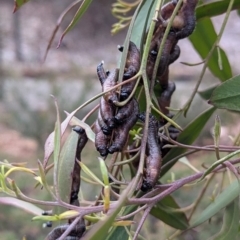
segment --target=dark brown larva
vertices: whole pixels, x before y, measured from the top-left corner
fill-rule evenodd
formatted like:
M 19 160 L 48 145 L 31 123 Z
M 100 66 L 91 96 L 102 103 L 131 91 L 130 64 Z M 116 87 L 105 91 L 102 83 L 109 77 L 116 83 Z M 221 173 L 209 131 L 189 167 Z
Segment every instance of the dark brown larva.
M 129 44 L 128 54 L 127 56 L 124 74 L 123 77 L 123 81 L 131 78 L 139 71 L 141 62 L 139 49 L 137 47 L 134 43 L 130 41 Z M 120 98 L 120 100 L 124 100 L 129 96 L 133 89 L 136 83 L 136 80 L 135 80 L 133 81 L 132 81 L 123 85 L 121 89 Z M 119 47 L 120 52 L 122 49 L 123 51 L 123 47 Z
M 96 120 L 94 129 L 95 133 L 95 146 L 97 150 L 100 154 L 100 155 L 104 157 L 107 156 L 108 152 L 108 149 L 107 149 L 110 138 L 110 136 L 108 136 L 103 133 L 101 128 L 98 122 L 98 120 Z
M 137 121 L 139 110 L 138 104 L 136 100 L 134 99 L 132 99 L 133 103 L 134 103 L 133 110 L 131 114 L 122 125 L 117 126 L 114 132 L 113 142 L 111 146 L 108 148 L 108 152 L 112 154 L 112 153 L 122 151 L 127 141 L 129 132 L 132 127 L 134 126 Z
M 153 188 L 155 185 L 159 177 L 161 168 L 162 160 L 161 152 L 159 142 L 158 135 L 159 123 L 156 118 L 152 115 L 150 115 L 149 122 L 148 130 L 147 147 L 147 148 L 146 169 L 145 174 L 143 181 L 143 183 L 141 189 L 143 191 L 147 191 Z M 139 114 L 139 119 L 144 122 L 146 117 L 145 114 Z
M 103 84 L 103 91 L 106 91 L 113 87 L 117 84 L 118 78 L 119 69 L 114 69 L 116 70 L 111 71 L 107 77 Z M 111 104 L 112 104 L 117 101 L 118 101 L 117 93 L 116 89 L 113 90 L 107 93 L 103 96 L 106 101 Z
M 101 62 L 97 67 L 97 74 L 100 82 L 103 87 L 103 85 L 107 77 L 107 73 L 105 71 L 103 67 L 103 62 Z
M 132 113 L 134 108 L 134 101 L 136 101 L 136 99 L 132 100 L 130 100 L 127 104 L 123 106 L 118 108 L 118 112 L 117 113 L 114 117 L 114 119 L 116 123 L 117 124 L 121 124 L 125 122 Z
M 72 205 L 79 206 L 78 195 L 78 194 L 80 187 L 81 181 L 80 177 L 80 173 L 81 169 L 79 163 L 76 161 L 75 160 L 74 169 L 72 175 L 72 184 L 71 191 L 70 204 Z M 79 161 L 81 161 L 81 153 L 86 144 L 88 140 L 85 131 L 83 133 L 79 134 L 79 138 L 77 146 L 76 155 L 76 159 Z M 71 223 L 72 219 L 71 221 L 68 223 Z
M 103 121 L 104 121 L 105 125 L 106 125 L 106 129 L 107 135 L 110 134 L 111 134 L 113 128 L 115 127 L 114 116 L 116 109 L 115 105 L 109 103 L 102 97 L 100 101 L 100 107 L 99 111 Z M 106 134 L 105 131 L 104 133 Z
M 173 22 L 172 27 L 176 32 L 177 39 L 182 39 L 187 37 L 194 31 L 196 20 L 195 13 L 195 9 L 197 5 L 198 1 L 199 0 L 184 0 L 183 3 L 183 4 Z
M 168 20 L 171 16 L 177 4 L 178 0 L 171 0 L 173 1 L 169 2 L 166 4 L 161 8 L 161 13 L 160 11 L 161 16 L 164 20 Z

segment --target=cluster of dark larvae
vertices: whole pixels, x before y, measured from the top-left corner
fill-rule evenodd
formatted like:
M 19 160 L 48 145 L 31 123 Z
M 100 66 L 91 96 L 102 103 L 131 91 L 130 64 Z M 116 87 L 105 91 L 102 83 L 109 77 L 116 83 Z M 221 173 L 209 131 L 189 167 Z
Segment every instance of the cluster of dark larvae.
M 129 133 L 138 120 L 145 122 L 147 114 L 139 112 L 138 102 L 133 96 L 123 107 L 117 107 L 114 103 L 128 99 L 136 83 L 136 79 L 125 84 L 119 89 L 110 91 L 101 97 L 99 110 L 97 119 L 94 126 L 95 136 L 95 146 L 100 155 L 104 157 L 115 152 L 120 152 L 125 149 L 128 141 Z M 195 27 L 195 10 L 198 0 L 183 0 L 183 4 L 175 17 L 163 48 L 156 76 L 155 83 L 161 85 L 161 93 L 158 94 L 158 104 L 161 111 L 170 117 L 169 109 L 171 97 L 175 89 L 175 84 L 168 79 L 169 71 L 169 65 L 175 61 L 180 55 L 180 49 L 177 44 L 179 40 L 185 38 L 191 34 Z M 149 115 L 148 133 L 146 151 L 145 168 L 141 190 L 147 191 L 153 188 L 156 184 L 160 174 L 162 159 L 169 149 L 162 149 L 166 142 L 160 137 L 159 128 L 167 123 L 163 118 L 157 119 L 154 115 Z M 163 6 L 158 17 L 151 42 L 150 49 L 147 61 L 147 76 L 150 81 L 152 80 L 153 70 L 157 55 L 169 20 L 176 6 L 178 0 L 173 0 Z M 78 194 L 80 186 L 80 167 L 77 161 L 81 161 L 81 153 L 88 140 L 85 131 L 79 127 L 75 127 L 74 130 L 79 136 L 74 167 L 72 174 L 72 183 L 69 204 L 79 206 Z M 126 63 L 122 80 L 125 81 L 133 77 L 138 73 L 141 63 L 141 58 L 140 51 L 132 41 L 129 44 Z M 119 81 L 119 68 L 106 73 L 101 62 L 97 67 L 97 74 L 102 87 L 102 91 L 106 91 L 110 88 L 114 87 Z M 70 240 L 77 240 L 81 238 L 85 231 L 85 227 L 83 219 L 78 222 L 65 239 Z M 57 240 L 75 219 L 70 219 L 67 224 L 56 227 L 47 235 L 46 240 Z M 177 129 L 171 126 L 168 129 L 169 134 L 172 139 L 176 139 L 179 133 Z M 139 142 L 134 141 L 127 147 L 131 151 L 130 156 L 137 153 L 133 151 L 139 146 Z M 133 165 L 137 167 L 139 159 L 135 159 Z M 123 51 L 123 47 L 119 47 L 119 51 Z
M 145 113 L 139 113 L 138 102 L 134 97 L 130 98 L 126 105 L 118 108 L 114 103 L 120 101 L 127 100 L 136 83 L 136 79 L 121 86 L 121 90 L 113 90 L 104 95 L 100 101 L 100 105 L 97 119 L 95 123 L 95 146 L 100 155 L 104 157 L 115 152 L 119 152 L 123 151 L 127 144 L 130 128 L 131 130 L 138 120 L 145 122 Z M 188 37 L 193 31 L 195 27 L 195 8 L 197 4 L 198 0 L 184 0 L 172 24 L 163 48 L 155 80 L 155 83 L 160 85 L 161 90 L 157 98 L 159 107 L 162 112 L 170 118 L 169 108 L 172 95 L 175 90 L 175 84 L 169 81 L 169 65 L 173 63 L 180 56 L 180 49 L 177 44 L 179 40 Z M 163 118 L 158 119 L 151 115 L 149 122 L 144 178 L 141 189 L 145 191 L 153 188 L 157 181 L 160 173 L 162 157 L 166 154 L 167 150 L 162 148 L 165 142 L 159 138 L 158 129 L 167 123 Z M 150 81 L 152 80 L 153 70 L 161 43 L 169 20 L 177 4 L 178 0 L 173 0 L 163 6 L 157 20 L 150 46 L 150 49 L 147 61 L 147 76 Z M 140 69 L 141 59 L 140 51 L 134 43 L 130 41 L 128 51 L 127 58 L 122 81 L 125 81 L 135 76 Z M 105 72 L 103 66 L 103 62 L 97 66 L 97 74 L 103 89 L 101 90 L 106 91 L 110 88 L 114 87 L 119 81 L 119 70 L 117 69 L 111 72 Z M 175 140 L 179 131 L 170 125 L 168 130 L 171 137 Z M 123 51 L 123 47 L 119 47 L 119 51 Z

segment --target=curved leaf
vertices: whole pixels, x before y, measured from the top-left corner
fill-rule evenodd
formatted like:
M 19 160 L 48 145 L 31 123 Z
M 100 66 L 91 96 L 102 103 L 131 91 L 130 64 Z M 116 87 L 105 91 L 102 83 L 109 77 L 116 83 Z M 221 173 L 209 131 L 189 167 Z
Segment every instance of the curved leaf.
M 227 206 L 225 210 L 222 228 L 220 232 L 214 236 L 209 239 L 210 240 L 221 240 L 232 239 L 236 239 L 237 235 L 239 234 L 238 230 L 239 226 L 239 219 L 240 221 L 239 212 L 239 197 L 237 197 L 234 201 Z
M 81 4 L 76 13 L 71 22 L 68 26 L 64 31 L 60 38 L 58 45 L 58 47 L 59 47 L 64 37 L 67 33 L 68 32 L 72 29 L 83 15 L 90 5 L 92 1 L 93 0 L 83 0 L 82 4 Z
M 210 99 L 209 102 L 211 104 L 218 108 L 222 108 L 235 111 L 240 111 L 240 75 L 238 75 L 227 81 L 223 83 L 214 90 Z
M 179 136 L 177 140 L 179 142 L 185 144 L 192 144 L 199 135 L 205 125 L 216 109 L 217 108 L 210 108 L 204 112 L 190 123 Z M 161 172 L 161 176 L 162 176 L 178 161 L 176 160 L 165 166 L 164 165 L 172 159 L 185 152 L 187 150 L 183 148 L 173 148 L 163 159 L 163 166 Z
M 153 207 L 149 214 L 151 214 L 155 217 L 162 221 L 168 225 L 176 229 L 184 230 L 188 228 L 189 225 L 188 222 L 186 215 L 185 216 L 184 212 L 174 211 L 174 209 L 179 209 L 179 207 L 177 203 L 175 201 L 173 197 L 169 195 L 163 199 Z
M 217 213 L 223 208 L 230 204 L 231 202 L 239 196 L 239 185 L 238 181 L 234 181 L 234 182 L 226 188 L 216 199 L 197 216 L 191 221 L 190 228 L 193 228 L 201 224 L 206 221 L 212 217 Z
M 227 8 L 229 4 L 229 0 L 223 0 L 221 1 L 212 2 L 208 3 L 199 5 L 196 10 L 196 16 L 197 20 L 198 20 L 205 17 L 211 17 L 220 15 L 226 12 Z M 240 8 L 240 0 L 235 0 L 233 4 L 232 11 Z
M 75 162 L 77 144 L 79 135 L 76 132 L 72 131 L 65 142 L 61 151 L 59 159 L 58 176 L 58 185 L 60 198 L 65 202 L 69 203 L 72 183 L 72 174 Z
M 45 211 L 32 204 L 15 198 L 9 197 L 0 197 L 0 204 L 2 204 L 14 206 L 22 209 L 27 212 L 28 212 L 34 215 L 40 215 Z
M 217 35 L 211 20 L 209 20 L 211 19 L 206 17 L 197 22 L 196 28 L 192 35 L 189 38 L 194 47 L 201 57 L 204 59 L 206 58 L 217 38 Z M 220 47 L 219 51 L 221 56 L 222 64 L 222 70 L 218 63 L 219 54 L 218 53 L 217 49 L 214 50 L 213 54 L 208 63 L 208 67 L 209 69 L 212 73 L 214 75 L 222 81 L 224 81 L 232 77 L 232 71 L 227 57 L 224 51 Z

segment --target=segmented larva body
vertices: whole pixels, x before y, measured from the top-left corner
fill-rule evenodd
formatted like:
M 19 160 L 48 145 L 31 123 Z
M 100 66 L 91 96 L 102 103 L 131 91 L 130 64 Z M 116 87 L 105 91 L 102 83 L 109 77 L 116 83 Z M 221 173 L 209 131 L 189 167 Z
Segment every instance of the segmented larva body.
M 160 151 L 159 140 L 158 135 L 159 123 L 156 118 L 152 115 L 150 115 L 149 120 L 148 132 L 147 145 L 147 151 L 146 166 L 145 177 L 144 175 L 143 183 L 141 189 L 142 191 L 146 191 L 151 189 L 155 186 L 160 174 L 161 166 L 162 162 L 161 149 Z M 139 119 L 144 122 L 146 118 L 145 114 L 139 114 Z
M 108 149 L 107 149 L 110 138 L 110 136 L 108 136 L 103 133 L 98 121 L 97 119 L 95 122 L 94 130 L 95 132 L 95 146 L 97 150 L 100 154 L 102 157 L 107 156 L 108 152 Z
M 178 0 L 171 0 L 173 1 L 169 2 L 166 4 L 161 8 L 161 13 L 160 11 L 161 16 L 164 20 L 168 20 L 171 16 L 177 4 Z
M 178 39 L 182 39 L 187 37 L 192 34 L 193 30 L 194 32 L 196 22 L 195 11 L 196 5 L 197 7 L 198 0 L 184 0 L 182 6 L 179 11 L 172 24 L 172 29 L 173 27 L 176 31 L 177 40 Z
M 114 69 L 116 70 L 111 71 L 105 80 L 102 86 L 103 86 L 103 90 L 104 92 L 108 90 L 116 85 L 118 80 L 119 69 Z M 103 96 L 106 101 L 111 104 L 112 104 L 117 101 L 118 101 L 117 93 L 116 89 L 113 90 L 107 93 Z
M 134 102 L 137 100 L 135 99 L 131 99 L 133 100 L 130 100 L 127 104 L 123 106 L 118 108 L 118 112 L 117 113 L 114 117 L 114 119 L 116 123 L 117 124 L 121 124 L 125 122 L 132 113 L 134 110 L 134 104 L 135 106 Z
M 124 122 L 125 123 L 118 126 L 117 126 L 114 132 L 113 142 L 111 146 L 108 148 L 108 152 L 112 154 L 112 153 L 122 151 L 127 141 L 129 132 L 132 127 L 134 126 L 137 121 L 138 117 L 139 109 L 137 101 L 134 99 L 132 99 L 133 103 L 134 103 L 133 110 L 131 114 Z
M 74 167 L 72 175 L 72 183 L 70 200 L 70 204 L 72 205 L 79 206 L 78 195 L 80 187 L 81 181 L 80 175 L 81 171 L 81 169 L 79 164 L 76 160 L 74 166 Z M 79 161 L 81 161 L 81 153 L 86 144 L 88 140 L 88 139 L 84 130 L 82 134 L 81 132 L 79 135 L 79 138 L 77 146 L 76 155 L 76 159 Z M 71 218 L 69 223 L 73 222 Z
M 141 62 L 140 52 L 136 45 L 132 42 L 130 40 L 129 44 L 128 53 L 126 61 L 124 74 L 123 77 L 123 81 L 131 78 L 139 71 Z M 124 100 L 125 99 L 129 96 L 133 89 L 136 83 L 136 80 L 132 81 L 123 85 L 121 89 L 120 98 L 120 100 Z M 123 46 L 119 47 L 118 49 L 121 51 L 123 51 Z

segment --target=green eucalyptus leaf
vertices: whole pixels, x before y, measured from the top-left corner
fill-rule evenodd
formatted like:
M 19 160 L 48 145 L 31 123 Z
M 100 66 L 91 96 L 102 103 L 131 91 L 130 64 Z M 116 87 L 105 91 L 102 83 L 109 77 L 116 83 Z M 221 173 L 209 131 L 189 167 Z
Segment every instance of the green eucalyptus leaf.
M 131 35 L 131 39 L 138 47 L 142 46 L 142 42 L 145 35 L 146 30 L 149 26 L 153 16 L 156 3 L 157 3 L 157 1 L 153 2 L 154 1 L 145 1 L 143 5 L 141 7 L 134 23 L 134 24 Z
M 204 90 L 198 91 L 198 93 L 202 99 L 207 100 L 209 100 L 212 95 L 213 92 L 218 85 L 216 85 L 209 87 L 210 88 Z
M 205 125 L 216 109 L 214 108 L 210 108 L 201 114 L 189 124 L 179 136 L 177 140 L 179 142 L 183 144 L 187 144 L 189 145 L 193 143 L 199 135 Z M 186 149 L 182 148 L 175 148 L 170 150 L 168 154 L 163 158 L 163 165 L 161 172 L 161 176 L 162 176 L 178 161 L 176 160 L 168 164 L 167 163 L 172 159 L 178 156 L 186 151 Z M 165 167 L 164 165 L 165 163 L 166 165 Z
M 223 224 L 220 232 L 215 235 L 208 240 L 222 240 L 233 239 L 237 239 L 237 235 L 239 240 L 239 230 L 238 232 L 240 216 L 239 213 L 239 197 L 238 197 L 226 207 L 223 220 Z
M 220 15 L 227 12 L 226 11 L 227 9 L 229 4 L 229 0 L 221 0 L 223 1 L 219 1 L 211 2 L 199 5 L 196 10 L 196 16 L 197 20 L 207 17 L 211 17 Z M 240 0 L 235 0 L 233 4 L 232 11 L 240 8 Z
M 223 83 L 214 90 L 210 99 L 209 102 L 211 104 L 218 108 L 221 108 L 236 111 L 240 111 L 240 75 L 236 76 Z
M 59 47 L 64 37 L 76 24 L 81 18 L 86 11 L 90 5 L 92 1 L 93 0 L 83 0 L 75 15 L 72 20 L 68 26 L 64 31 L 60 38 L 58 45 Z
M 235 199 L 239 196 L 239 182 L 236 180 L 230 185 L 211 203 L 199 214 L 194 218 L 191 220 L 190 224 L 190 228 L 193 228 L 201 224 L 211 218 L 222 209 L 228 205 Z
M 62 148 L 59 159 L 58 178 L 58 185 L 60 197 L 63 201 L 69 203 L 72 183 L 72 174 L 74 167 L 76 155 L 76 150 L 79 136 L 76 132 L 72 131 L 68 137 Z
M 202 60 L 206 58 L 213 45 L 216 41 L 217 37 L 214 27 L 211 20 L 207 17 L 202 19 L 197 23 L 196 28 L 192 35 L 189 38 L 195 49 L 202 58 Z M 218 49 L 215 49 L 210 59 L 209 58 L 208 67 L 209 69 L 212 73 L 214 75 L 222 81 L 226 81 L 228 79 L 232 77 L 232 71 L 227 57 L 224 51 L 220 48 L 218 53 Z M 222 70 L 218 63 L 219 53 L 220 53 L 222 62 Z
M 188 228 L 189 225 L 188 222 L 187 218 L 184 212 L 176 211 L 174 210 L 179 209 L 180 209 L 178 205 L 172 196 L 169 195 L 163 199 L 154 206 L 150 212 L 150 214 L 162 221 L 166 224 L 176 229 L 184 230 Z
M 23 209 L 25 211 L 30 213 L 34 215 L 41 215 L 44 211 L 40 208 L 36 206 L 31 203 L 26 202 L 15 198 L 9 197 L 0 197 L 0 204 L 7 205 L 15 206 L 15 207 Z

